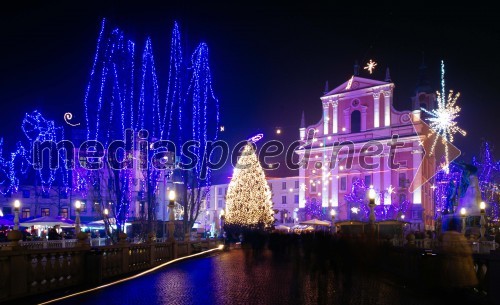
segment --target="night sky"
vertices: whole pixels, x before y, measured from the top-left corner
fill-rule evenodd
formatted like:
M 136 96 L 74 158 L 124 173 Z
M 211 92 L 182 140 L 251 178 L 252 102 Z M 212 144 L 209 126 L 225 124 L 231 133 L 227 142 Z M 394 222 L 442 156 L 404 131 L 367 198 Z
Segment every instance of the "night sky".
M 499 149 L 495 153 L 498 159 L 500 147 L 498 108 L 499 60 L 500 28 L 498 11 L 475 3 L 473 7 L 439 7 L 413 2 L 411 11 L 385 2 L 373 2 L 372 6 L 345 6 L 341 4 L 298 6 L 290 3 L 272 6 L 250 2 L 246 4 L 178 1 L 161 7 L 138 0 L 134 5 L 121 1 L 98 4 L 83 3 L 70 6 L 68 1 L 44 1 L 40 5 L 23 3 L 23 7 L 0 9 L 1 56 L 0 61 L 0 101 L 4 107 L 0 114 L 0 136 L 4 136 L 6 148 L 11 148 L 17 140 L 24 139 L 20 127 L 24 113 L 37 109 L 60 125 L 64 125 L 63 114 L 71 111 L 74 115 L 74 122 L 84 122 L 83 99 L 94 55 L 100 20 L 104 17 L 113 25 L 123 29 L 128 37 L 136 42 L 140 51 L 147 36 L 152 37 L 160 85 L 167 82 L 170 35 L 174 20 L 179 21 L 183 40 L 191 52 L 196 44 L 203 40 L 209 46 L 214 89 L 221 103 L 221 118 L 226 130 L 221 137 L 233 143 L 262 131 L 267 139 L 278 138 L 288 142 L 297 138 L 301 114 L 304 110 L 307 124 L 317 123 L 321 116 L 321 96 L 328 79 L 331 89 L 347 80 L 353 74 L 353 62 L 357 59 L 362 67 L 370 58 L 379 63 L 371 77 L 363 69 L 359 76 L 382 80 L 388 66 L 395 85 L 395 108 L 408 111 L 418 77 L 418 68 L 424 56 L 432 86 L 439 90 L 440 59 L 445 59 L 447 89 L 459 90 L 462 95 L 458 102 L 462 109 L 459 125 L 469 133 L 466 137 L 456 136 L 455 144 L 463 151 L 463 161 L 469 161 L 478 151 L 483 137 Z M 282 127 L 282 135 L 273 134 L 276 127 Z M 267 174 L 279 176 L 286 173 L 281 171 Z M 4 158 L 10 149 L 4 149 Z

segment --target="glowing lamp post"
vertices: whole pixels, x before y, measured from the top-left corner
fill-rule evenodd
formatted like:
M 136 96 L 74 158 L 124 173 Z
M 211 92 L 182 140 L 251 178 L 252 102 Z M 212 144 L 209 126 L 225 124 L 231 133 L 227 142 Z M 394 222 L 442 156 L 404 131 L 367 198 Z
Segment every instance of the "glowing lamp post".
M 401 230 L 401 243 L 405 242 L 404 241 L 404 230 L 405 232 L 404 227 L 407 225 L 404 223 L 402 223 Z M 406 215 L 401 213 L 403 212 L 399 211 L 400 215 L 401 222 L 404 222 L 405 216 Z
M 174 235 L 175 227 L 174 220 L 175 222 L 174 211 L 176 194 L 174 190 L 170 190 L 168 194 L 169 202 L 168 209 L 169 207 L 169 216 L 168 231 L 169 235 L 168 239 L 172 241 L 174 240 Z
M 370 188 L 368 193 L 369 199 L 369 207 L 370 211 L 369 218 L 370 228 L 372 236 L 372 238 L 375 232 L 375 216 L 374 212 L 375 202 L 376 193 L 372 186 Z
M 372 188 L 370 188 L 368 193 L 369 199 L 369 206 L 370 210 L 369 219 L 370 223 L 374 223 L 375 221 L 375 216 L 374 212 L 375 202 L 376 193 L 374 189 Z
M 480 221 L 480 233 L 481 235 L 480 240 L 485 240 L 485 219 L 485 203 L 483 200 L 480 204 L 480 216 L 481 214 Z
M 19 230 L 19 213 L 20 205 L 21 205 L 19 200 L 15 200 L 14 205 L 15 218 L 14 219 L 14 230 L 9 231 L 7 235 L 7 239 L 11 242 L 9 246 L 10 247 L 3 247 L 3 249 L 19 249 L 22 247 L 19 245 L 19 241 L 23 238 L 22 234 Z
M 109 237 L 109 211 L 106 207 L 103 211 L 104 216 L 105 220 L 105 227 L 106 233 Z
M 14 221 L 14 230 L 19 230 L 19 217 L 20 205 L 21 205 L 19 200 L 15 200 L 14 203 L 14 210 L 15 214 Z
M 466 209 L 462 207 L 460 211 L 461 216 L 462 220 L 462 224 L 461 233 L 464 234 L 465 234 L 466 218 Z
M 76 234 L 79 234 L 81 230 L 80 225 L 80 218 L 81 206 L 81 202 L 77 200 L 75 203 L 76 216 L 75 223 L 75 230 Z
M 224 228 L 225 214 L 224 209 L 221 209 L 220 216 L 220 237 L 222 238 L 224 236 L 223 232 Z
M 331 216 L 332 233 L 336 233 L 336 229 L 335 222 L 336 211 L 332 208 L 330 212 Z

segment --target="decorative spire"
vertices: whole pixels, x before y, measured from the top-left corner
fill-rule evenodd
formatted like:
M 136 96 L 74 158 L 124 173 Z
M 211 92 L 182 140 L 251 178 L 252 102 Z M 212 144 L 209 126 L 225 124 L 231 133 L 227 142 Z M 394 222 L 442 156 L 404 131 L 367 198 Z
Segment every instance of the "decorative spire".
M 357 60 L 355 60 L 354 69 L 354 76 L 358 76 L 359 74 L 359 65 Z
M 306 128 L 305 118 L 305 114 L 303 110 L 302 113 L 300 128 Z
M 390 75 L 390 71 L 388 66 L 386 69 L 386 73 L 384 81 L 388 82 L 392 82 Z
M 325 85 L 324 94 L 326 95 L 329 91 L 328 80 L 327 80 Z

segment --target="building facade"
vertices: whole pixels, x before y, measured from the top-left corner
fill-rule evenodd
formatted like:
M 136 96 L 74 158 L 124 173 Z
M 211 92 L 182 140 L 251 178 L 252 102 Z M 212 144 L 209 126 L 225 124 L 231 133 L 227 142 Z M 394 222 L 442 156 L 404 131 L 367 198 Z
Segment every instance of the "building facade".
M 412 223 L 415 230 L 433 229 L 433 219 L 434 213 L 431 184 L 427 183 L 410 193 L 411 182 L 423 182 L 426 173 L 418 170 L 423 158 L 422 136 L 417 134 L 418 124 L 412 124 L 412 117 L 419 121 L 420 111 L 397 111 L 393 106 L 393 93 L 395 85 L 388 79 L 381 81 L 354 76 L 343 84 L 321 96 L 323 114 L 318 123 L 306 127 L 303 121 L 300 130 L 300 139 L 306 143 L 297 152 L 302 158 L 304 166 L 299 169 L 300 184 L 299 207 L 303 209 L 309 200 L 320 201 L 325 210 L 336 210 L 338 220 L 368 220 L 368 214 L 359 205 L 366 204 L 368 199 L 353 200 L 355 188 L 360 185 L 359 180 L 363 180 L 362 186 L 375 188 L 377 195 L 377 220 L 402 218 Z M 435 102 L 435 96 L 427 90 L 417 92 L 413 102 L 413 108 L 427 107 L 431 108 Z M 392 146 L 394 137 L 397 137 L 398 147 Z

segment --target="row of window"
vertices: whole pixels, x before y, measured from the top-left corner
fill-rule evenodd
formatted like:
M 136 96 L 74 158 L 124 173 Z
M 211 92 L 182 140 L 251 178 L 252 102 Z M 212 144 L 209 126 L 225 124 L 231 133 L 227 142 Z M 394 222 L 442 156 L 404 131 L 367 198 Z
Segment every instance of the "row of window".
M 299 195 L 294 195 L 294 204 L 298 204 L 299 202 Z M 287 204 L 287 196 L 282 196 L 282 204 Z
M 27 218 L 31 217 L 31 209 L 29 208 L 22 208 L 21 211 L 21 218 Z M 42 217 L 45 216 L 50 216 L 50 208 L 41 208 L 40 212 Z M 12 208 L 10 207 L 2 207 L 2 212 L 4 215 L 13 214 Z M 61 211 L 61 216 L 65 218 L 69 217 L 68 216 L 68 208 L 62 208 Z
M 22 208 L 21 211 L 21 217 L 23 218 L 27 218 L 31 216 L 30 209 L 31 208 Z M 67 208 L 61 208 L 60 215 L 61 216 L 65 218 L 69 218 L 69 208 L 65 207 Z M 13 210 L 12 207 L 3 207 L 2 210 L 3 214 L 6 215 L 13 214 Z M 41 208 L 41 216 L 50 216 L 50 208 Z M 82 204 L 81 209 L 81 213 L 86 213 L 87 209 L 86 208 L 86 201 L 82 199 L 81 204 Z M 92 212 L 94 212 L 98 211 L 99 207 L 99 203 L 94 203 L 92 206 Z
M 31 212 L 30 208 L 22 208 L 21 211 L 21 218 L 26 218 L 31 217 Z M 3 215 L 9 215 L 13 214 L 13 208 L 9 206 L 5 207 L 2 207 L 2 211 Z M 60 215 L 65 218 L 69 218 L 69 208 L 65 207 L 67 208 L 61 208 Z M 42 207 L 40 211 L 40 215 L 43 217 L 44 216 L 50 216 L 50 208 L 44 208 Z M 81 204 L 82 204 L 81 209 L 81 213 L 86 213 L 86 201 L 82 199 Z M 92 205 L 92 212 L 96 212 L 98 209 L 99 205 L 100 204 L 96 203 Z
M 286 182 L 282 182 L 282 186 L 281 188 L 282 190 L 286 190 L 287 188 L 287 184 Z M 295 181 L 294 182 L 294 188 L 297 189 L 299 188 L 299 181 L 297 180 Z M 272 183 L 269 183 L 269 186 L 272 191 L 273 187 L 272 189 Z

